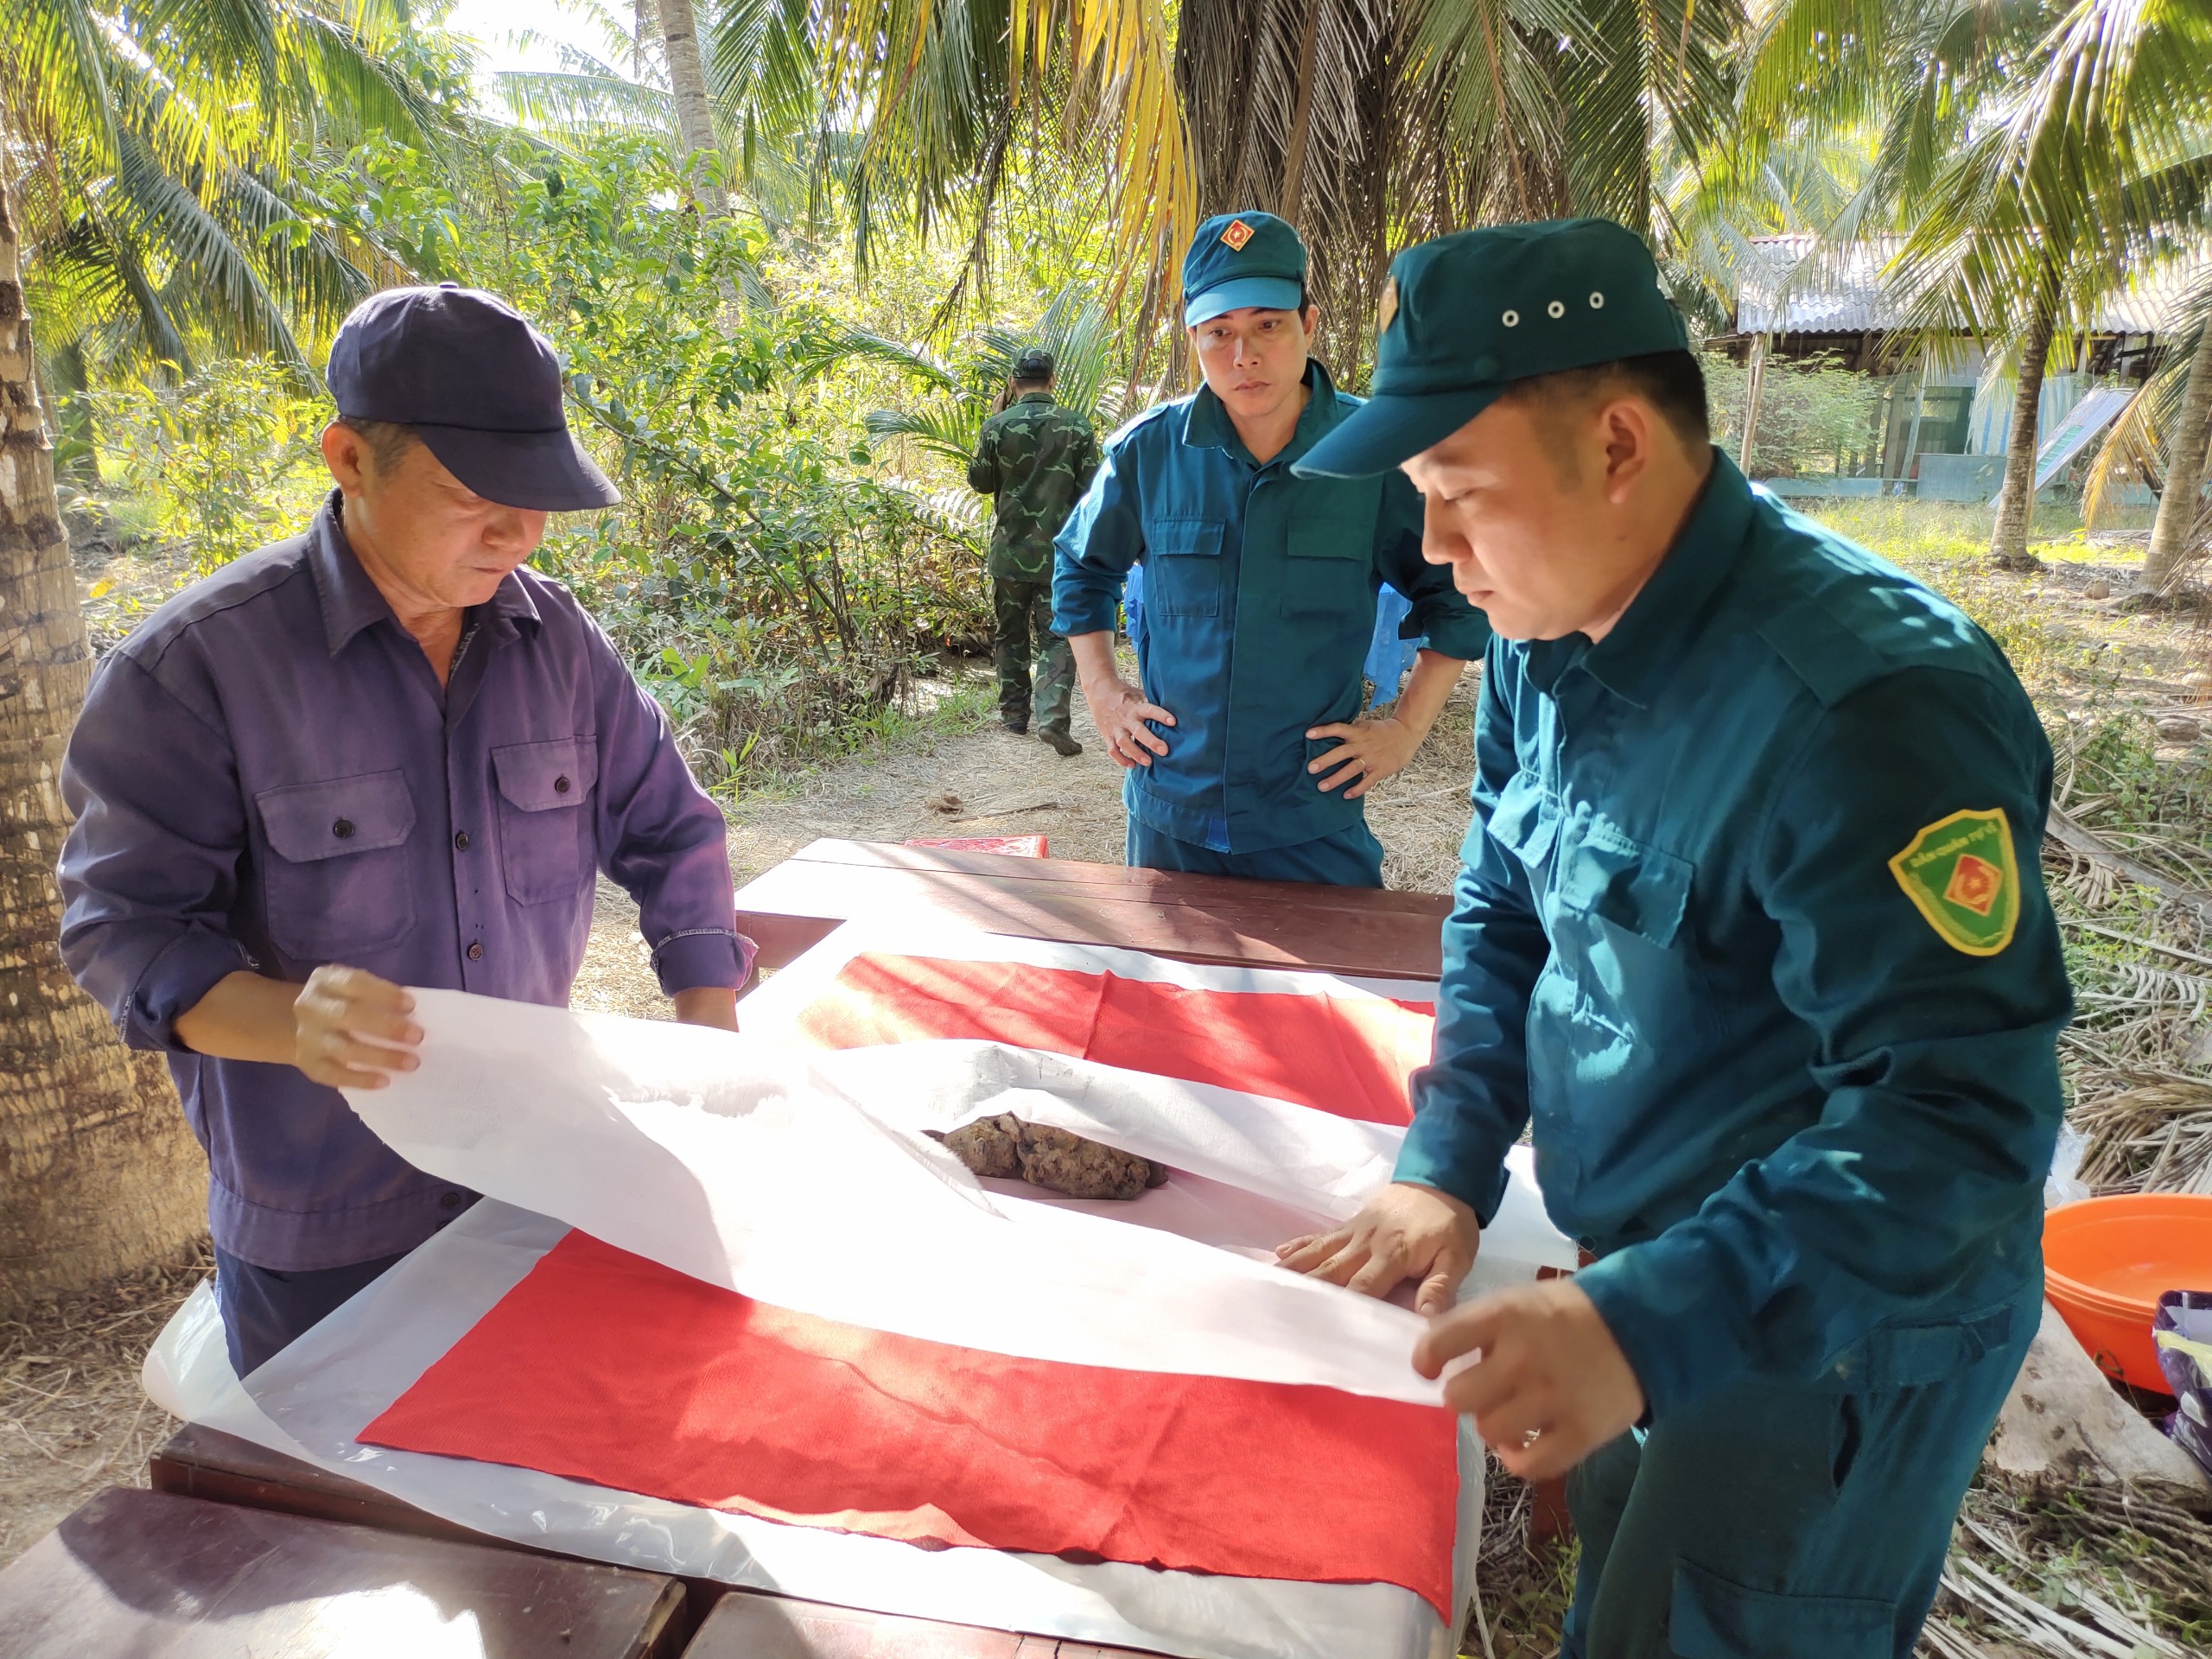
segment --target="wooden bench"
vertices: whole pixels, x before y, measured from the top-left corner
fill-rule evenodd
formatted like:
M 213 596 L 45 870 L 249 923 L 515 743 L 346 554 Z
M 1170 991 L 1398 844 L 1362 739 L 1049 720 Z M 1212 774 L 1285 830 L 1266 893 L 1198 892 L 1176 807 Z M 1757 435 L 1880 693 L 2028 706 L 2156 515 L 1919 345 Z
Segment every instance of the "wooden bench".
M 748 883 L 736 896 L 738 927 L 758 943 L 763 969 L 781 969 L 847 919 L 896 920 L 1055 941 L 1134 949 L 1192 962 L 1316 969 L 1353 975 L 1433 980 L 1440 974 L 1440 927 L 1451 901 L 1440 895 L 1249 880 L 1050 859 L 1028 859 L 886 843 L 826 839 L 815 842 Z
M 1103 1659 L 1133 1652 L 864 1611 L 737 1590 L 704 1580 L 677 1580 L 686 1593 L 683 1624 L 698 1632 L 685 1652 L 688 1659 Z M 393 1497 L 383 1491 L 220 1431 L 188 1424 L 159 1449 L 149 1462 L 149 1478 L 157 1491 L 304 1516 L 354 1522 L 415 1537 L 454 1541 L 562 1560 L 525 1545 L 469 1530 Z
M 0 1573 L 0 1652 L 13 1659 L 233 1659 L 282 1655 L 286 1659 L 429 1659 L 558 1654 L 567 1659 L 676 1659 L 690 1630 L 680 1584 L 664 1575 L 187 1498 L 163 1492 L 111 1488 L 79 1510 Z

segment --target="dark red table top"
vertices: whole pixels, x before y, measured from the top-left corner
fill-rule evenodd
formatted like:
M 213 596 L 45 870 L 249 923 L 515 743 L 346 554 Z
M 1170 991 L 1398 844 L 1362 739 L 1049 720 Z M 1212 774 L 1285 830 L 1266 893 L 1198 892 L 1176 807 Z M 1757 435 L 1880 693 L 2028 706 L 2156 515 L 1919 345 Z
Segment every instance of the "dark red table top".
M 748 883 L 737 893 L 738 925 L 760 945 L 762 967 L 780 969 L 846 919 L 918 921 L 1020 937 L 1135 949 L 1187 961 L 1318 969 L 1351 975 L 1435 980 L 1440 971 L 1440 926 L 1451 902 L 1442 895 L 1240 880 L 1052 859 L 1039 860 L 887 843 L 826 839 L 815 842 Z

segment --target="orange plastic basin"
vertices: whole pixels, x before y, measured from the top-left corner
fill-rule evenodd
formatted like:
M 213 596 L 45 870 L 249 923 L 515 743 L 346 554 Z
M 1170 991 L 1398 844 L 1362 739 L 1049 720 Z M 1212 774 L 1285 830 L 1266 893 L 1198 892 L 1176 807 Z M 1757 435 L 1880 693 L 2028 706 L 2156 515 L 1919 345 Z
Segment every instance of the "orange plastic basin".
M 2141 1389 L 2170 1393 L 2158 1363 L 2152 1332 L 2158 1296 L 2167 1290 L 2212 1290 L 2212 1196 L 2144 1194 L 2094 1198 L 2048 1211 L 2044 1234 L 2047 1294 L 2075 1337 L 2106 1373 Z

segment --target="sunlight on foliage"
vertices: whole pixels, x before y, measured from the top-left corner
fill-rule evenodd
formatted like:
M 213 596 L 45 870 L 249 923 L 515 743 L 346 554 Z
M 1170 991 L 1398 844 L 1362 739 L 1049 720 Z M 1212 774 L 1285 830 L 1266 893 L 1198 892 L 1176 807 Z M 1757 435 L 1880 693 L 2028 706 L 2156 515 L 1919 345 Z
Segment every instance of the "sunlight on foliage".
M 184 552 L 192 575 L 204 575 L 259 546 L 297 532 L 329 484 L 315 442 L 328 411 L 299 394 L 293 375 L 274 359 L 240 358 L 216 361 L 171 385 L 152 380 L 81 395 L 109 473 L 150 510 L 152 532 Z

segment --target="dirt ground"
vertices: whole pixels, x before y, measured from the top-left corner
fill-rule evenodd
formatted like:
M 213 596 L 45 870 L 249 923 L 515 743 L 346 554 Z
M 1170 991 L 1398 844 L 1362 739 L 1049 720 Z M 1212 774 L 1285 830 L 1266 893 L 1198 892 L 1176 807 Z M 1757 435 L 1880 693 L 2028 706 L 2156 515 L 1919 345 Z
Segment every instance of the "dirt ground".
M 1043 834 L 1053 857 L 1121 863 L 1125 823 L 1120 769 L 1108 757 L 1078 697 L 1072 728 L 1085 752 L 1062 759 L 1033 736 L 1015 737 L 995 722 L 927 725 L 912 743 L 889 753 L 858 757 L 822 768 L 791 788 L 741 797 L 728 809 L 732 870 L 740 886 L 818 837 L 880 840 Z M 1479 672 L 1470 670 L 1408 771 L 1378 786 L 1370 798 L 1370 821 L 1386 849 L 1385 880 L 1392 887 L 1434 892 L 1447 888 L 1469 817 L 1466 796 L 1472 715 Z M 576 988 L 574 1006 L 652 1019 L 667 1015 L 637 933 L 635 908 L 623 892 L 601 880 L 589 954 Z M 966 680 L 980 680 L 984 671 L 971 665 L 955 671 Z

